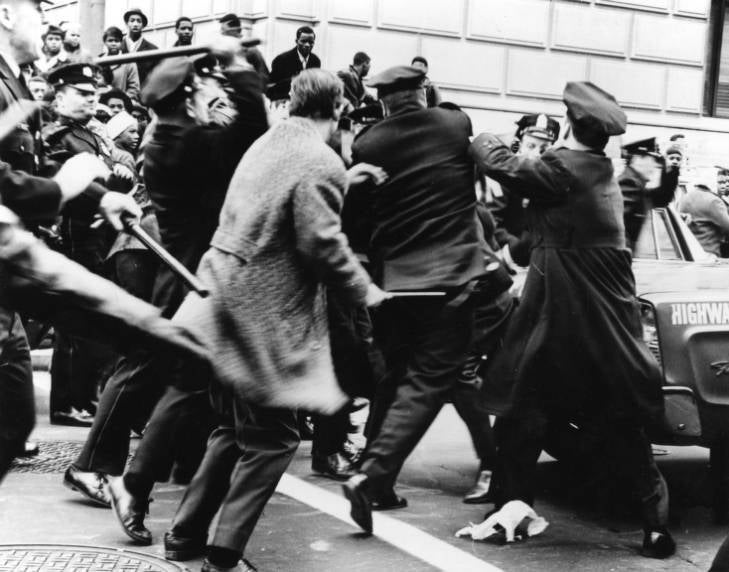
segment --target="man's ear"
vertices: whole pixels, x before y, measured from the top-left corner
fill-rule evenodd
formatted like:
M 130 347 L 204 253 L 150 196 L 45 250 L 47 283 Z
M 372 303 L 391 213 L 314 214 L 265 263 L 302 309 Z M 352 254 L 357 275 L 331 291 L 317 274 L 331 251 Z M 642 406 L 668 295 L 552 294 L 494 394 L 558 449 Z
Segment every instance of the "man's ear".
M 0 28 L 4 29 L 8 31 L 12 31 L 15 27 L 16 17 L 15 11 L 13 6 L 5 3 L 0 3 Z

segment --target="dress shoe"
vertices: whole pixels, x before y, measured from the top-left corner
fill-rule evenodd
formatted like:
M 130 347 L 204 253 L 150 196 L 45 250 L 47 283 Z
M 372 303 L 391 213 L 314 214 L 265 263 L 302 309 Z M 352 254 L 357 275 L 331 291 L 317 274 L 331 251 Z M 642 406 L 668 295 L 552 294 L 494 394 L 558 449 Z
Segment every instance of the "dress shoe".
M 344 495 L 351 504 L 350 515 L 352 520 L 368 534 L 372 534 L 372 509 L 369 499 L 365 493 L 368 479 L 366 475 L 359 473 L 350 478 L 347 482 L 342 485 Z
M 164 537 L 165 559 L 173 561 L 188 561 L 199 557 L 204 554 L 206 545 L 206 539 L 205 535 L 194 537 L 181 535 L 173 530 L 171 530 L 165 533 Z
M 144 519 L 148 509 L 149 499 L 140 499 L 133 496 L 126 488 L 122 476 L 118 477 L 109 477 L 107 480 L 107 488 L 114 511 L 125 533 L 133 540 L 139 544 L 148 545 L 152 544 L 152 537 L 151 533 L 144 525 Z
M 670 533 L 664 528 L 646 529 L 644 532 L 644 539 L 641 554 L 646 557 L 660 559 L 664 559 L 673 555 L 676 550 L 676 544 Z
M 15 456 L 25 458 L 35 457 L 40 453 L 39 446 L 37 442 L 25 442 L 20 452 Z
M 93 423 L 94 419 L 88 412 L 75 410 L 77 409 L 72 408 L 68 411 L 59 411 L 51 413 L 50 419 L 51 425 L 58 425 L 80 427 L 91 427 Z
M 463 502 L 467 504 L 482 504 L 492 502 L 491 487 L 491 483 L 492 471 L 481 471 L 478 476 L 474 485 L 466 494 L 463 499 Z
M 408 506 L 408 503 L 406 499 L 396 494 L 394 491 L 391 490 L 385 493 L 369 496 L 370 500 L 371 510 L 376 511 L 394 510 L 404 508 Z
M 337 480 L 347 480 L 352 477 L 354 473 L 350 462 L 342 455 L 338 453 L 324 456 L 317 455 L 312 457 L 312 471 L 324 476 Z
M 257 572 L 257 568 L 245 559 L 243 559 L 234 567 L 230 568 L 217 566 L 213 564 L 206 558 L 202 565 L 201 572 Z
M 100 472 L 81 471 L 72 465 L 65 471 L 63 482 L 64 486 L 72 490 L 80 493 L 89 500 L 98 505 L 107 508 L 111 508 L 111 502 L 105 487 L 106 483 L 105 476 Z

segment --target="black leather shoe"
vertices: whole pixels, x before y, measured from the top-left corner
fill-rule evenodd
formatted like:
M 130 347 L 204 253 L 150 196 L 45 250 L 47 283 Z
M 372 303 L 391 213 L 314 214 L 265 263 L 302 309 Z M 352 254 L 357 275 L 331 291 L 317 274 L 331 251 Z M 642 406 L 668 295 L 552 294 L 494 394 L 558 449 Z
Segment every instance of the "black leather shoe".
M 204 554 L 206 546 L 206 536 L 192 537 L 183 536 L 172 530 L 165 533 L 164 537 L 165 559 L 173 561 L 188 561 L 199 557 Z
M 80 427 L 91 427 L 95 418 L 86 412 L 81 412 L 73 408 L 69 411 L 52 412 L 50 416 L 50 421 L 52 425 L 58 425 Z
M 118 477 L 109 477 L 107 480 L 107 488 L 114 511 L 125 533 L 133 540 L 139 544 L 144 545 L 149 545 L 153 542 L 151 533 L 144 525 L 144 519 L 148 509 L 149 499 L 139 499 L 133 496 L 126 488 L 122 476 Z
M 38 443 L 34 442 L 25 442 L 21 450 L 17 455 L 17 457 L 26 458 L 34 457 L 38 455 L 40 451 Z
M 105 487 L 106 480 L 103 474 L 97 472 L 81 471 L 72 465 L 65 471 L 63 482 L 64 486 L 72 490 L 80 493 L 87 499 L 100 506 L 107 508 L 111 508 L 111 502 Z
M 344 495 L 350 503 L 351 506 L 350 515 L 353 521 L 367 533 L 372 535 L 372 509 L 370 501 L 365 493 L 368 478 L 363 474 L 356 474 L 342 485 Z
M 676 550 L 676 544 L 670 533 L 664 528 L 658 529 L 646 529 L 644 532 L 644 539 L 641 554 L 646 557 L 658 559 L 664 559 L 673 555 Z
M 374 511 L 380 511 L 400 509 L 408 506 L 407 500 L 404 498 L 399 496 L 393 490 L 386 493 L 372 496 L 370 498 L 371 509 Z
M 312 457 L 312 470 L 321 475 L 337 480 L 347 480 L 354 475 L 351 464 L 339 453 L 335 453 L 327 456 L 321 456 L 317 455 Z

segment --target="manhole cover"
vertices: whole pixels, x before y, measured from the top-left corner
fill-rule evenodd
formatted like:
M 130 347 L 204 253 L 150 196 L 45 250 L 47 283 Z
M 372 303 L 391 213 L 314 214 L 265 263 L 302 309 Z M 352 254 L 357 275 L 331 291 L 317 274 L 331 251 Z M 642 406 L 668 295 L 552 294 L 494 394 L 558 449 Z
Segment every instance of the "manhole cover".
M 29 545 L 0 545 L 0 572 L 101 572 L 179 572 L 184 569 L 170 562 L 150 555 L 124 550 L 71 545 L 50 545 L 33 544 Z

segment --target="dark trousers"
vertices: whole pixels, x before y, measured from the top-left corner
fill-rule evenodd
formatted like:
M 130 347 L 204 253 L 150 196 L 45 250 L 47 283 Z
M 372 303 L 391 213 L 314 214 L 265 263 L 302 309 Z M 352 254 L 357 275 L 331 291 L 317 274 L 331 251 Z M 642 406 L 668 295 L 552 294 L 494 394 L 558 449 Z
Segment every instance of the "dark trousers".
M 487 291 L 477 291 L 474 295 L 474 336 L 465 362 L 458 377 L 458 381 L 453 388 L 452 401 L 455 409 L 466 425 L 472 440 L 473 445 L 480 462 L 480 470 L 493 470 L 496 459 L 496 443 L 484 394 L 481 390 L 482 379 L 480 374 L 487 360 L 492 360 L 495 354 L 501 348 L 504 333 L 510 317 L 516 305 L 515 300 L 507 290 L 495 297 Z
M 370 441 L 364 454 L 361 470 L 367 475 L 374 490 L 387 488 L 393 485 L 404 462 L 435 418 L 456 382 L 457 375 L 464 362 L 473 333 L 473 303 L 468 299 L 462 301 L 445 298 L 405 298 L 389 301 L 379 310 L 375 320 L 375 333 L 383 351 L 387 372 L 375 395 L 368 431 Z
M 173 463 L 177 461 L 180 471 L 191 477 L 197 469 L 205 452 L 205 443 L 213 428 L 213 415 L 208 388 L 194 390 L 169 386 L 153 410 L 142 439 L 124 475 L 124 480 L 128 490 L 134 495 L 143 499 L 149 497 L 155 482 L 167 480 Z
M 0 307 L 0 341 L 2 349 L 0 351 L 0 482 L 4 479 L 14 458 L 22 449 L 35 424 L 34 390 L 29 345 L 19 315 Z
M 332 358 L 336 376 L 342 390 L 351 397 L 364 397 L 371 399 L 377 382 L 383 372 L 382 357 L 373 340 L 372 325 L 368 309 L 364 306 L 357 306 L 342 300 L 329 291 L 328 298 L 328 322 L 330 333 Z M 345 406 L 342 410 L 330 416 L 318 415 L 314 417 L 314 429 L 312 441 L 312 455 L 327 456 L 340 451 L 348 437 L 350 422 L 349 407 Z
M 668 523 L 668 491 L 667 486 L 654 460 L 650 443 L 642 427 L 632 424 L 615 421 L 595 424 L 584 429 L 593 444 L 590 449 L 595 452 L 599 451 L 600 470 L 609 470 L 620 480 L 629 483 L 631 489 L 641 502 L 641 515 L 645 528 L 665 527 Z M 536 412 L 527 418 L 498 418 L 495 427 L 496 438 L 499 445 L 496 491 L 497 497 L 497 508 L 511 500 L 520 500 L 533 505 L 536 486 L 537 460 L 542 450 L 544 438 L 548 431 L 549 423 L 543 412 Z
M 181 535 L 194 537 L 205 536 L 216 513 L 220 507 L 220 516 L 208 545 L 243 552 L 265 506 L 294 455 L 299 443 L 298 429 L 295 411 L 265 408 L 235 399 L 232 405 L 233 411 L 223 415 L 219 427 L 211 434 L 205 456 L 198 471 L 187 489 L 173 521 L 172 529 Z
M 70 411 L 71 407 L 95 413 L 100 385 L 107 377 L 115 359 L 114 353 L 106 346 L 85 338 L 69 335 L 61 330 L 56 330 L 51 365 L 50 413 Z
M 133 427 L 138 428 L 141 419 L 146 419 L 165 390 L 169 364 L 164 360 L 156 360 L 148 355 L 134 355 L 120 359 L 114 372 L 107 382 L 100 399 L 94 421 L 80 455 L 74 464 L 79 469 L 85 471 L 94 471 L 112 475 L 119 475 L 123 472 L 129 451 L 130 432 Z

